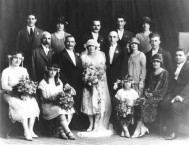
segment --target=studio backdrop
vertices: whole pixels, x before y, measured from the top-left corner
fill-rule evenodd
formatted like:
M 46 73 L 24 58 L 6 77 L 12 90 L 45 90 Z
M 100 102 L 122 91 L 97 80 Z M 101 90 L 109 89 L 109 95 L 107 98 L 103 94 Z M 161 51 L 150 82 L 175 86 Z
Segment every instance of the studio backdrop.
M 99 16 L 102 22 L 102 26 L 101 30 L 103 34 L 107 37 L 107 33 L 114 28 L 115 20 L 116 15 L 121 13 L 125 15 L 127 20 L 126 29 L 136 33 L 140 31 L 139 27 L 140 21 L 143 16 L 149 16 L 155 24 L 153 31 L 159 32 L 161 36 L 161 46 L 165 49 L 171 52 L 172 56 L 178 45 L 178 36 L 179 32 L 189 32 L 189 0 L 0 0 L 0 71 L 2 72 L 3 69 L 8 66 L 8 64 L 6 55 L 10 52 L 15 49 L 16 38 L 18 31 L 26 26 L 26 15 L 30 12 L 34 12 L 37 16 L 37 27 L 50 32 L 54 32 L 54 21 L 56 17 L 61 15 L 65 16 L 69 24 L 66 28 L 66 31 L 72 34 L 76 37 L 76 41 L 80 40 L 81 36 L 89 30 L 90 20 L 94 17 Z

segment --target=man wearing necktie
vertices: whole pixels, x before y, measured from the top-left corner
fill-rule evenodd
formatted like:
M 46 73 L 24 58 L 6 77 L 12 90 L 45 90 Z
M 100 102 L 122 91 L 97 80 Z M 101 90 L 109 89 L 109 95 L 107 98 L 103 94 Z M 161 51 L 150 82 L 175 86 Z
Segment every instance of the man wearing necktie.
M 81 114 L 81 107 L 82 93 L 83 87 L 82 74 L 83 70 L 81 60 L 78 54 L 76 54 L 74 49 L 76 44 L 75 39 L 74 37 L 70 35 L 65 38 L 65 49 L 58 53 L 59 54 L 55 57 L 57 58 L 53 58 L 53 62 L 57 63 L 59 65 L 60 69 L 61 76 L 60 79 L 62 80 L 63 84 L 68 84 L 75 89 L 76 93 L 76 96 L 74 96 L 74 107 L 76 112 L 73 116 L 73 118 L 70 125 L 72 129 L 80 130 L 88 127 L 87 121 L 88 117 Z
M 100 50 L 102 50 L 103 52 L 104 46 L 104 41 L 105 41 L 103 36 L 100 34 L 101 26 L 101 22 L 99 18 L 96 18 L 92 20 L 91 23 L 91 31 L 83 36 L 82 41 L 82 45 L 84 45 L 89 39 L 93 39 L 97 41 L 100 45 Z
M 127 23 L 126 19 L 124 15 L 121 14 L 117 16 L 116 19 L 116 27 L 117 25 L 116 31 L 118 34 L 118 39 L 119 37 L 118 42 L 118 44 L 121 45 L 122 48 L 127 48 L 127 44 L 128 44 L 130 39 L 135 36 L 134 35 L 133 33 L 129 31 L 124 29 L 124 28 Z
M 40 29 L 35 26 L 35 25 L 37 21 L 35 14 L 29 14 L 27 17 L 27 24 L 26 28 L 23 29 L 19 31 L 17 36 L 16 47 L 17 51 L 21 51 L 24 55 L 25 59 L 24 61 L 24 65 L 27 69 L 30 75 L 31 75 L 32 70 L 31 69 L 31 57 L 33 49 L 37 47 L 41 44 L 40 37 L 41 39 L 43 30 Z
M 52 49 L 50 46 L 51 46 L 51 34 L 48 32 L 46 31 L 42 33 L 41 44 L 41 45 L 33 50 L 32 55 L 32 78 L 36 81 L 40 82 L 43 78 L 44 74 L 44 69 L 47 65 L 51 63 L 52 58 L 53 54 Z
M 176 64 L 177 67 L 175 68 L 174 79 L 173 88 L 169 94 L 168 95 L 167 99 L 162 101 L 161 108 L 167 109 L 163 111 L 167 112 L 166 119 L 168 120 L 167 125 L 167 126 L 169 130 L 169 134 L 167 138 L 165 138 L 171 140 L 175 138 L 178 136 L 179 123 L 181 119 L 184 121 L 187 113 L 189 112 L 189 63 L 186 59 L 186 53 L 181 49 L 177 49 L 176 52 L 175 56 Z
M 110 120 L 113 124 L 114 128 L 118 130 L 119 131 L 120 126 L 117 124 L 119 124 L 117 118 L 115 109 L 114 98 L 116 92 L 117 91 L 113 90 L 113 86 L 117 79 L 122 79 L 121 76 L 122 62 L 124 54 L 123 52 L 123 48 L 117 43 L 118 41 L 118 33 L 115 31 L 111 31 L 108 36 L 108 44 L 105 48 L 106 61 L 107 69 L 107 80 L 110 94 L 112 103 L 112 114 Z

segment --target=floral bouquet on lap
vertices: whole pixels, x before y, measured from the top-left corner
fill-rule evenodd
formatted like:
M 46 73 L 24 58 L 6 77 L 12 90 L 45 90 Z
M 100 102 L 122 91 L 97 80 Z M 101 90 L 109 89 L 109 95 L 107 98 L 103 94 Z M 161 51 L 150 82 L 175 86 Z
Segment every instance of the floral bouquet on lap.
M 23 76 L 19 81 L 19 82 L 15 87 L 14 85 L 12 93 L 15 94 L 12 96 L 15 96 L 23 100 L 25 99 L 25 97 L 29 95 L 31 97 L 35 97 L 36 93 L 37 85 L 37 83 L 32 81 L 27 77 L 25 77 Z
M 55 105 L 56 105 L 67 111 L 72 109 L 74 105 L 74 102 L 73 95 L 77 95 L 76 94 L 75 90 L 71 87 L 67 87 L 69 88 L 64 88 L 64 91 L 58 94 L 56 97 Z
M 83 74 L 83 80 L 86 86 L 91 87 L 96 85 L 97 86 L 99 82 L 99 81 L 103 81 L 104 79 L 105 69 L 104 67 L 99 65 L 100 66 L 88 65 L 87 65 L 83 68 L 85 68 Z

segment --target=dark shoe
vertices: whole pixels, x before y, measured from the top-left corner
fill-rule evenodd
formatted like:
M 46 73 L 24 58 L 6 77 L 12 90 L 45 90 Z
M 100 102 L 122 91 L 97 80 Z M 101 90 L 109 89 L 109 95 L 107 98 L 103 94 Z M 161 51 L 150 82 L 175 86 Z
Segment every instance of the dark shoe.
M 73 133 L 72 132 L 68 132 L 67 134 L 66 132 L 66 136 L 69 138 L 67 139 L 74 140 L 76 139 Z
M 177 138 L 176 133 L 172 133 L 171 135 L 166 137 L 165 140 L 173 140 L 173 139 Z
M 59 134 L 59 138 L 67 140 L 68 138 L 66 134 L 62 132 Z

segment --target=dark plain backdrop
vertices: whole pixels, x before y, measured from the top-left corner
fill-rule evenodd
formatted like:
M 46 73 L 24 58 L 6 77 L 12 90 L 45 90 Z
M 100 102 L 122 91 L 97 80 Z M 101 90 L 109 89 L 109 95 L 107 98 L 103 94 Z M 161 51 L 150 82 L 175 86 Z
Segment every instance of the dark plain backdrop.
M 26 17 L 29 12 L 33 12 L 37 14 L 37 20 L 36 26 L 51 33 L 55 31 L 54 25 L 54 21 L 57 16 L 62 15 L 66 18 L 69 24 L 66 28 L 66 31 L 70 33 L 76 37 L 76 41 L 79 43 L 81 36 L 89 30 L 90 21 L 93 17 L 100 16 L 102 23 L 101 33 L 107 37 L 107 33 L 114 28 L 114 24 L 116 15 L 120 13 L 125 14 L 127 21 L 126 29 L 136 33 L 140 32 L 139 24 L 142 17 L 147 16 L 151 17 L 155 25 L 152 31 L 158 31 L 161 35 L 161 46 L 165 49 L 171 52 L 172 56 L 175 50 L 178 46 L 178 32 L 189 32 L 189 0 L 0 0 L 0 68 L 0 72 L 6 67 L 8 66 L 7 57 L 8 53 L 15 49 L 16 38 L 18 31 L 26 26 Z

